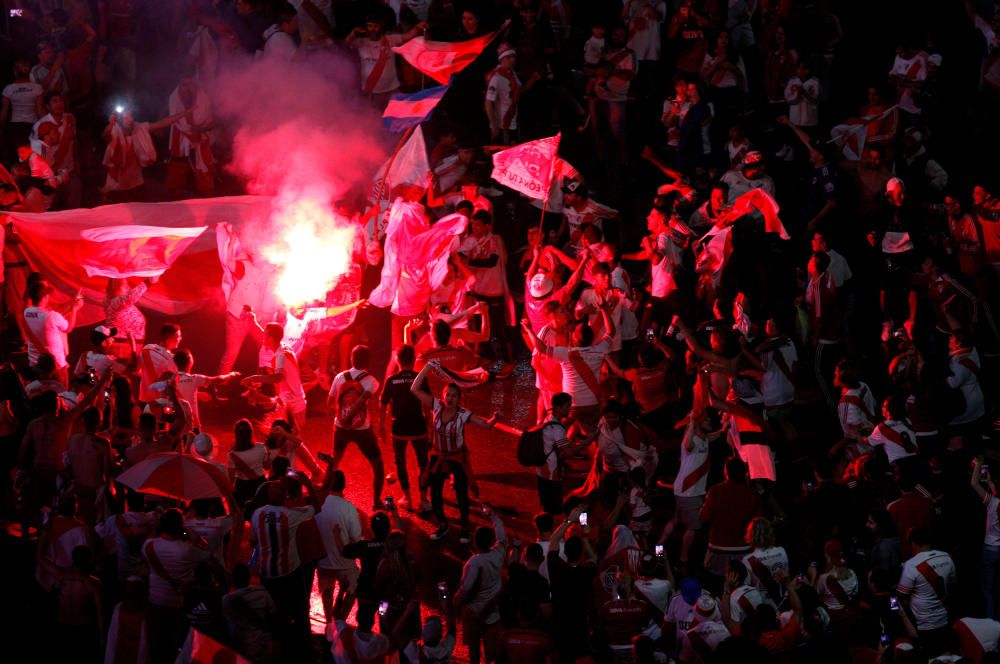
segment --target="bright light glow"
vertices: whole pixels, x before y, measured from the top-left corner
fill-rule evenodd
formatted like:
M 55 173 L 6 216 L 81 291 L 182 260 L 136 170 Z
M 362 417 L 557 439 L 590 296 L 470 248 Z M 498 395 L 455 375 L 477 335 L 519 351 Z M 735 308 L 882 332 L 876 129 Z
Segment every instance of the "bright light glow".
M 329 204 L 330 195 L 322 191 L 292 192 L 287 191 L 278 196 L 271 218 L 271 227 L 276 241 L 262 249 L 264 257 L 278 269 L 279 273 L 274 285 L 274 295 L 287 306 L 293 307 L 324 298 L 350 266 L 356 227 L 348 221 L 335 216 Z
M 117 105 L 115 108 L 115 112 L 119 114 L 123 113 L 125 109 L 126 108 L 122 105 Z

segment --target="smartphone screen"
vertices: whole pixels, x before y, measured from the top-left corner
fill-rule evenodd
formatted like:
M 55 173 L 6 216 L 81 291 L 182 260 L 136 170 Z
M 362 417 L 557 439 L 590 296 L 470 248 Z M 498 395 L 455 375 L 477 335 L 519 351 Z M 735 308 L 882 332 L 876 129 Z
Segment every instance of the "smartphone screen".
M 588 513 L 586 512 L 582 512 L 579 516 L 579 524 L 586 527 L 588 524 Z

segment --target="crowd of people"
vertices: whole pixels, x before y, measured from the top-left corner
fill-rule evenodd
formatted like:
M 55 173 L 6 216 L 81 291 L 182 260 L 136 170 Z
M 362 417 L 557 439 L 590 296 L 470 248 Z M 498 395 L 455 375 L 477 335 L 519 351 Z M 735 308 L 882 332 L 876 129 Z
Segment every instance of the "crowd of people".
M 3 52 L 14 76 L 1 95 L 3 208 L 31 212 L 240 192 L 224 167 L 236 129 L 213 115 L 213 95 L 231 57 L 273 60 L 292 70 L 337 57 L 356 96 L 380 113 L 394 95 L 435 84 L 392 49 L 417 38 L 460 43 L 498 32 L 479 57 L 455 77 L 424 130 L 429 139 L 429 186 L 370 198 L 368 182 L 332 205 L 365 229 L 353 252 L 363 298 L 389 284 L 381 263 L 398 254 L 384 221 L 407 215 L 415 227 L 449 228 L 444 271 L 404 264 L 385 303 L 361 301 L 349 325 L 308 326 L 302 313 L 264 305 L 267 278 L 239 264 L 216 375 L 193 372 L 205 339 L 174 322 L 148 326 L 142 300 L 158 280 L 108 280 L 103 323 L 89 329 L 89 348 L 68 343 L 84 298 L 61 292 L 27 263 L 11 229 L 4 244 L 6 368 L 0 430 L 7 447 L 3 501 L 9 536 L 35 552 L 24 570 L 47 638 L 36 656 L 108 663 L 198 661 L 199 648 L 228 647 L 251 661 L 468 662 L 994 662 L 1000 645 L 1000 494 L 989 469 L 996 463 L 997 278 L 1000 273 L 1000 199 L 994 198 L 1000 100 L 1000 4 L 984 0 L 853 8 L 816 0 L 395 0 L 229 1 L 41 0 L 11 3 Z M 481 432 L 499 427 L 519 438 L 509 463 L 538 489 L 529 528 L 517 533 L 477 481 Z M 530 200 L 489 181 L 491 153 L 559 132 L 563 139 L 548 196 Z M 217 496 L 190 499 L 139 490 L 128 478 L 162 460 L 178 452 L 218 487 Z M 513 397 L 531 413 L 528 423 L 467 408 L 466 395 L 532 383 Z M 416 562 L 418 549 L 466 558 L 459 577 L 430 579 Z M 371 465 L 372 491 L 359 506 L 344 494 L 364 481 L 340 467 L 352 447 Z M 315 584 L 326 625 L 320 649 L 311 637 L 309 602 Z M 200 410 L 237 415 L 230 431 L 210 433 Z M 234 371 L 247 336 L 257 344 L 253 371 Z M 309 436 L 319 410 L 324 437 Z M 330 300 L 314 310 L 344 312 Z

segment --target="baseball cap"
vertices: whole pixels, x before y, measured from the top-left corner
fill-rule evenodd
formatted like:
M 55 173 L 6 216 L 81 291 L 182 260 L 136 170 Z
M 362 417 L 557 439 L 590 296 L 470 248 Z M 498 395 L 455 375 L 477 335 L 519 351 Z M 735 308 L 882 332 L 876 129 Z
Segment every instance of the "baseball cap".
M 94 345 L 102 343 L 106 338 L 112 338 L 117 336 L 117 328 L 101 325 L 94 328 L 91 334 L 91 340 Z
M 746 153 L 744 157 L 743 164 L 745 166 L 747 166 L 761 163 L 765 160 L 763 155 L 760 151 L 754 150 Z
M 703 594 L 698 599 L 694 606 L 694 624 L 698 624 L 709 621 L 716 620 L 719 616 L 718 606 L 716 601 L 711 595 Z
M 681 586 L 681 594 L 686 603 L 693 605 L 700 598 L 702 589 L 699 582 L 696 578 L 688 577 L 683 580 Z
M 573 180 L 569 180 L 563 184 L 562 189 L 563 193 L 574 193 L 584 197 L 587 195 L 587 186 L 581 181 Z
M 551 294 L 554 286 L 552 280 L 542 273 L 538 273 L 532 277 L 529 283 L 529 294 L 536 299 L 544 298 Z
M 200 432 L 194 439 L 192 444 L 193 448 L 198 455 L 203 458 L 209 458 L 212 454 L 215 448 L 214 439 L 211 435 L 206 432 Z

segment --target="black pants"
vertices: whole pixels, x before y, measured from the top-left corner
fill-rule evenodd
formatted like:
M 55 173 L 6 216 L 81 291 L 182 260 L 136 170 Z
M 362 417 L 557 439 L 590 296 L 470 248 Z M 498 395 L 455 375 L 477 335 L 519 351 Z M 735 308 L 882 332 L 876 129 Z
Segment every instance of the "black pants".
M 409 490 L 410 486 L 406 460 L 406 452 L 408 445 L 412 445 L 421 474 L 426 467 L 428 460 L 428 450 L 429 444 L 427 438 L 407 439 L 402 439 L 394 437 L 392 439 L 396 469 L 400 487 L 405 491 Z
M 282 644 L 284 653 L 302 653 L 309 628 L 307 595 L 304 591 L 303 571 L 301 567 L 288 575 L 277 577 L 261 577 L 261 582 L 272 597 L 281 618 L 279 631 L 275 634 Z
M 452 476 L 460 517 L 461 528 L 467 528 L 469 521 L 469 504 L 468 481 L 464 466 L 456 461 L 443 460 L 438 464 L 434 456 L 430 461 L 431 465 L 438 465 L 437 469 L 429 474 L 429 486 L 433 511 L 441 524 L 448 523 L 444 511 L 443 488 L 448 476 Z
M 556 480 L 551 480 L 536 476 L 539 499 L 543 511 L 552 514 L 559 514 L 563 512 L 562 489 L 561 481 Z
M 486 302 L 488 306 L 491 338 L 487 346 L 488 352 L 483 354 L 489 359 L 496 361 L 501 360 L 507 362 L 511 361 L 509 355 L 510 337 L 506 320 L 504 298 L 503 296 L 488 296 L 472 294 L 477 301 Z

